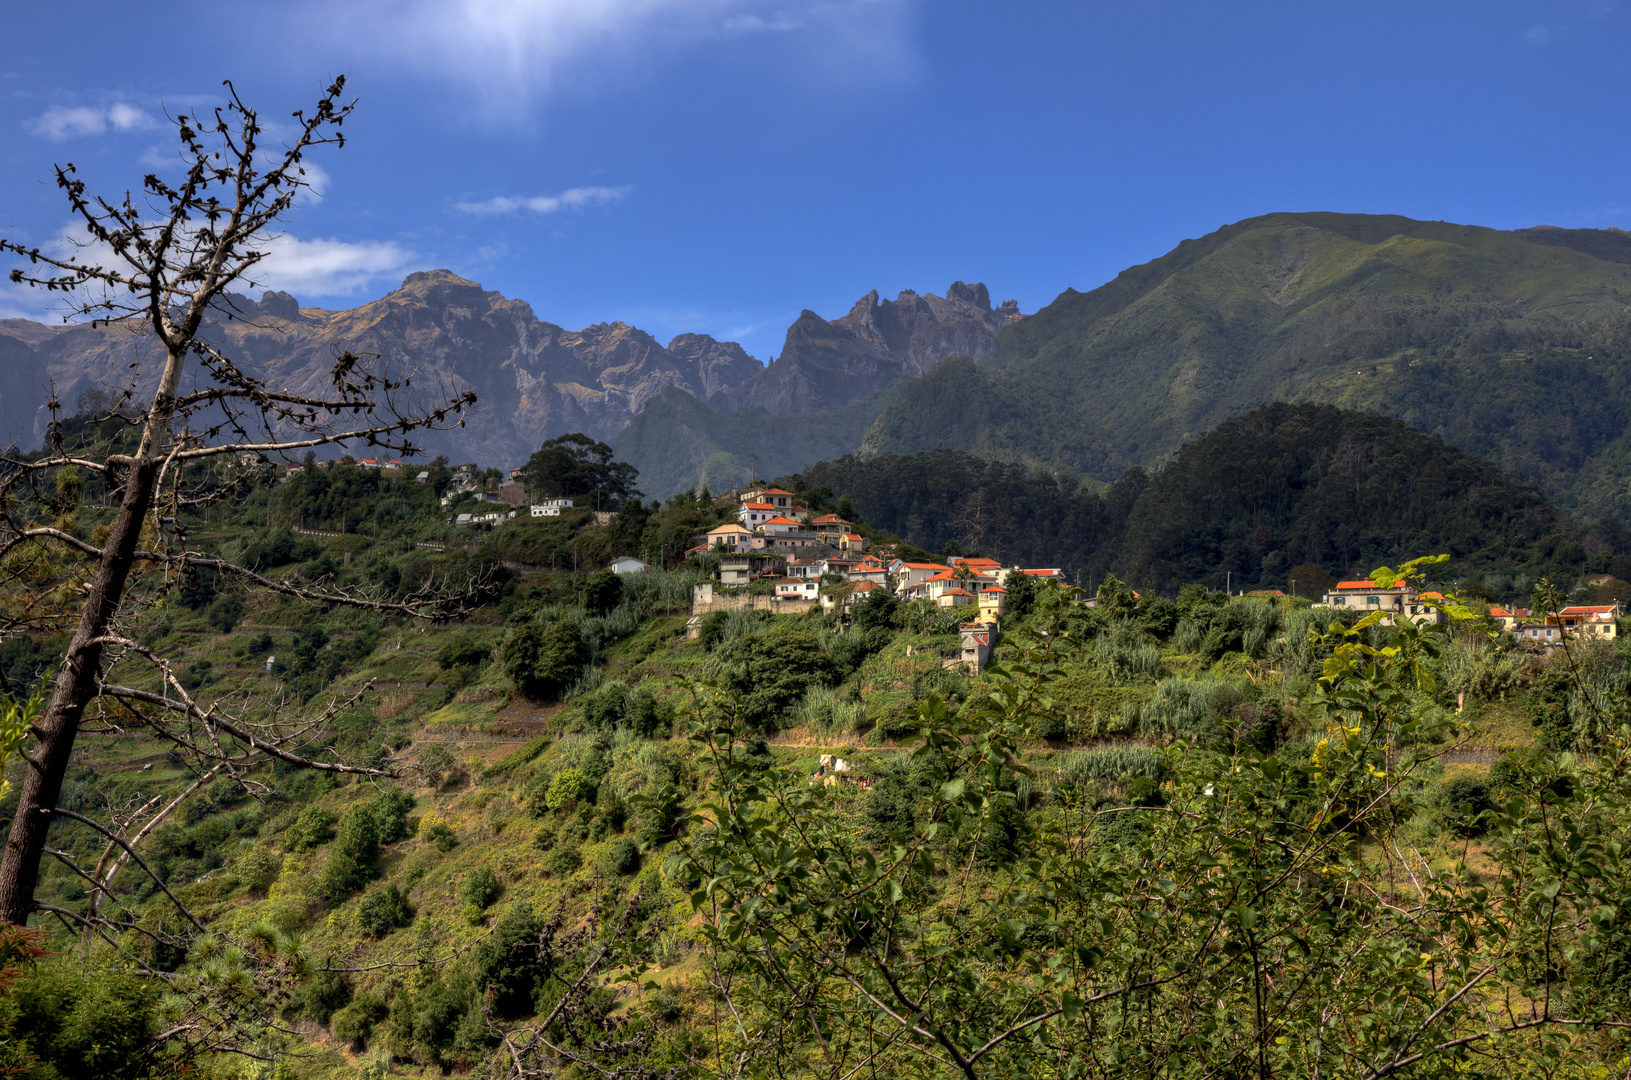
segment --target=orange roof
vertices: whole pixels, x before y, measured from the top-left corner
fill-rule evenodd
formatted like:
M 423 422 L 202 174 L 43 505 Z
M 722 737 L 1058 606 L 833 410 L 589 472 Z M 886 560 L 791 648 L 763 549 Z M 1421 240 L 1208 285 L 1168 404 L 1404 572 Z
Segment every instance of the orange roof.
M 1379 588 L 1372 580 L 1365 580 L 1342 581 L 1337 584 L 1333 591 L 1344 590 L 1366 590 Z
M 1006 594 L 1007 590 L 999 586 L 992 586 L 983 590 L 984 593 L 997 593 Z
M 1557 614 L 1562 615 L 1597 615 L 1601 616 L 1612 614 L 1616 609 L 1616 605 L 1594 605 L 1590 606 L 1571 606 L 1563 609 Z
M 945 570 L 924 580 L 924 583 L 936 581 L 943 581 L 956 580 L 956 575 L 949 570 Z
M 1420 593 L 1419 598 L 1424 599 L 1439 600 L 1443 600 L 1444 598 L 1442 593 L 1435 591 Z
M 849 524 L 851 523 L 839 517 L 835 514 L 826 514 L 814 519 L 818 523 Z
M 772 504 L 764 503 L 743 503 L 742 505 L 748 509 L 753 510 L 774 510 L 775 508 Z
M 783 516 L 778 515 L 763 522 L 761 524 L 766 525 L 775 524 L 796 525 L 799 523 Z
M 777 585 L 792 584 L 804 584 L 803 579 L 793 578 L 790 577 L 781 579 L 776 582 Z
M 844 538 L 848 540 L 859 541 L 863 538 L 857 534 L 846 534 Z
M 1058 568 L 1040 568 L 1038 569 L 1023 569 L 1022 573 L 1035 576 L 1055 576 L 1059 574 Z
M 884 587 L 880 583 L 869 581 L 858 582 L 851 593 L 865 592 Z
M 972 596 L 972 594 L 966 590 L 959 588 L 954 588 L 943 591 L 941 595 L 951 595 Z
M 931 569 L 940 572 L 947 568 L 942 564 L 934 563 L 903 563 L 909 569 Z
M 760 494 L 772 494 L 793 496 L 794 493 L 778 488 L 770 488 L 768 489 L 762 489 Z

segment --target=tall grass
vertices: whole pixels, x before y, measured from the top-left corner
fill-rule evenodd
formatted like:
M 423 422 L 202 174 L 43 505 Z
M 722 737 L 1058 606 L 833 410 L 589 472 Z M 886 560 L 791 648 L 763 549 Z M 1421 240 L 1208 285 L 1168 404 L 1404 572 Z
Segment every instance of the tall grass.
M 650 615 L 688 610 L 692 602 L 692 590 L 695 585 L 712 579 L 709 575 L 699 570 L 685 569 L 671 571 L 649 569 L 623 577 L 625 603 L 631 604 L 645 614 Z
M 842 701 L 831 689 L 814 685 L 806 690 L 804 697 L 794 706 L 790 719 L 790 726 L 807 726 L 824 736 L 833 736 L 856 731 L 866 715 L 865 703 Z
M 1137 777 L 1159 781 L 1165 776 L 1165 766 L 1160 756 L 1148 747 L 1129 744 L 1103 747 L 1062 755 L 1059 761 L 1059 772 L 1066 781 L 1079 784 L 1096 781 L 1118 782 Z
M 1155 693 L 1140 706 L 1129 706 L 1127 719 L 1131 722 L 1136 714 L 1136 730 L 1142 737 L 1178 739 L 1207 743 L 1217 742 L 1228 735 L 1222 721 L 1245 700 L 1245 695 L 1236 684 L 1224 680 L 1168 678 L 1157 684 Z

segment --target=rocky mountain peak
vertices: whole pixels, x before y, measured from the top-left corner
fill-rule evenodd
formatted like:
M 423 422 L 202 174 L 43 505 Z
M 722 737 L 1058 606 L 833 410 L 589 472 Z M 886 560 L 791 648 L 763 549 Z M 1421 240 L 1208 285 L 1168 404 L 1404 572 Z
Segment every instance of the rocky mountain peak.
M 985 310 L 990 310 L 991 305 L 989 291 L 984 283 L 976 283 L 972 285 L 968 285 L 959 280 L 952 283 L 948 288 L 946 294 L 947 299 L 954 299 L 966 302 Z
M 900 377 L 922 375 L 946 356 L 983 357 L 993 351 L 998 331 L 1019 317 L 1017 302 L 992 312 L 987 286 L 954 281 L 944 297 L 903 288 L 894 300 L 880 300 L 876 288 L 857 300 L 848 313 L 830 322 L 806 309 L 789 329 L 781 355 L 760 373 L 726 396 L 727 405 L 778 415 L 835 409 L 865 398 Z

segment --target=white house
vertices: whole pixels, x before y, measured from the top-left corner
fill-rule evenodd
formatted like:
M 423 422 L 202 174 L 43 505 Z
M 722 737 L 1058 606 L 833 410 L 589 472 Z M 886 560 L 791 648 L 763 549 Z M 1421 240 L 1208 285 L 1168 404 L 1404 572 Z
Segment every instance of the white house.
M 613 561 L 607 568 L 618 574 L 636 573 L 650 568 L 649 565 L 640 560 L 633 557 L 626 556 Z
M 786 578 L 776 583 L 775 595 L 777 599 L 816 600 L 819 594 L 819 580 L 803 580 L 795 578 Z
M 762 523 L 779 515 L 776 507 L 769 503 L 744 501 L 738 509 L 738 522 L 746 528 L 755 529 Z

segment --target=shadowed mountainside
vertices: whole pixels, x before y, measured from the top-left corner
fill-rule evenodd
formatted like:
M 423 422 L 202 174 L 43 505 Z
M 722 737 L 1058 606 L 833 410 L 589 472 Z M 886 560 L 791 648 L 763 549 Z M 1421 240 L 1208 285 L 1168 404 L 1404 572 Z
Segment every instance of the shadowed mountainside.
M 1631 517 L 1631 497 L 1621 479 L 1631 463 L 1631 264 L 1631 236 L 1617 230 L 1500 230 L 1396 217 L 1312 213 L 1267 215 L 1224 227 L 1085 294 L 1069 289 L 1043 310 L 1002 331 L 994 351 L 977 362 L 957 361 L 903 387 L 866 436 L 864 451 L 905 453 L 948 446 L 997 457 L 1067 465 L 1110 481 L 1130 464 L 1153 464 L 1222 421 L 1271 400 L 1314 401 L 1393 416 L 1532 480 L 1580 515 Z
M 345 351 L 384 357 L 394 378 L 412 374 L 415 386 L 427 389 L 439 381 L 467 384 L 479 395 L 478 411 L 463 430 L 427 435 L 426 448 L 495 465 L 524 460 L 545 439 L 574 430 L 609 440 L 657 393 L 676 385 L 704 400 L 715 399 L 763 368 L 738 345 L 695 334 L 677 336 L 666 349 L 645 332 L 615 321 L 572 332 L 537 318 L 531 307 L 443 270 L 411 273 L 399 289 L 378 300 L 341 312 L 301 306 L 288 293 L 268 292 L 259 302 L 237 297 L 235 314 L 211 328 L 215 340 L 231 344 L 232 355 L 276 384 L 296 391 L 319 392 L 336 356 Z M 12 378 L 0 385 L 0 423 L 24 445 L 37 445 L 44 436 L 46 387 L 54 383 L 59 400 L 69 407 L 83 390 L 121 388 L 133 359 L 154 359 L 152 342 L 141 330 L 127 327 L 50 326 L 10 319 L 0 323 L 0 363 Z

